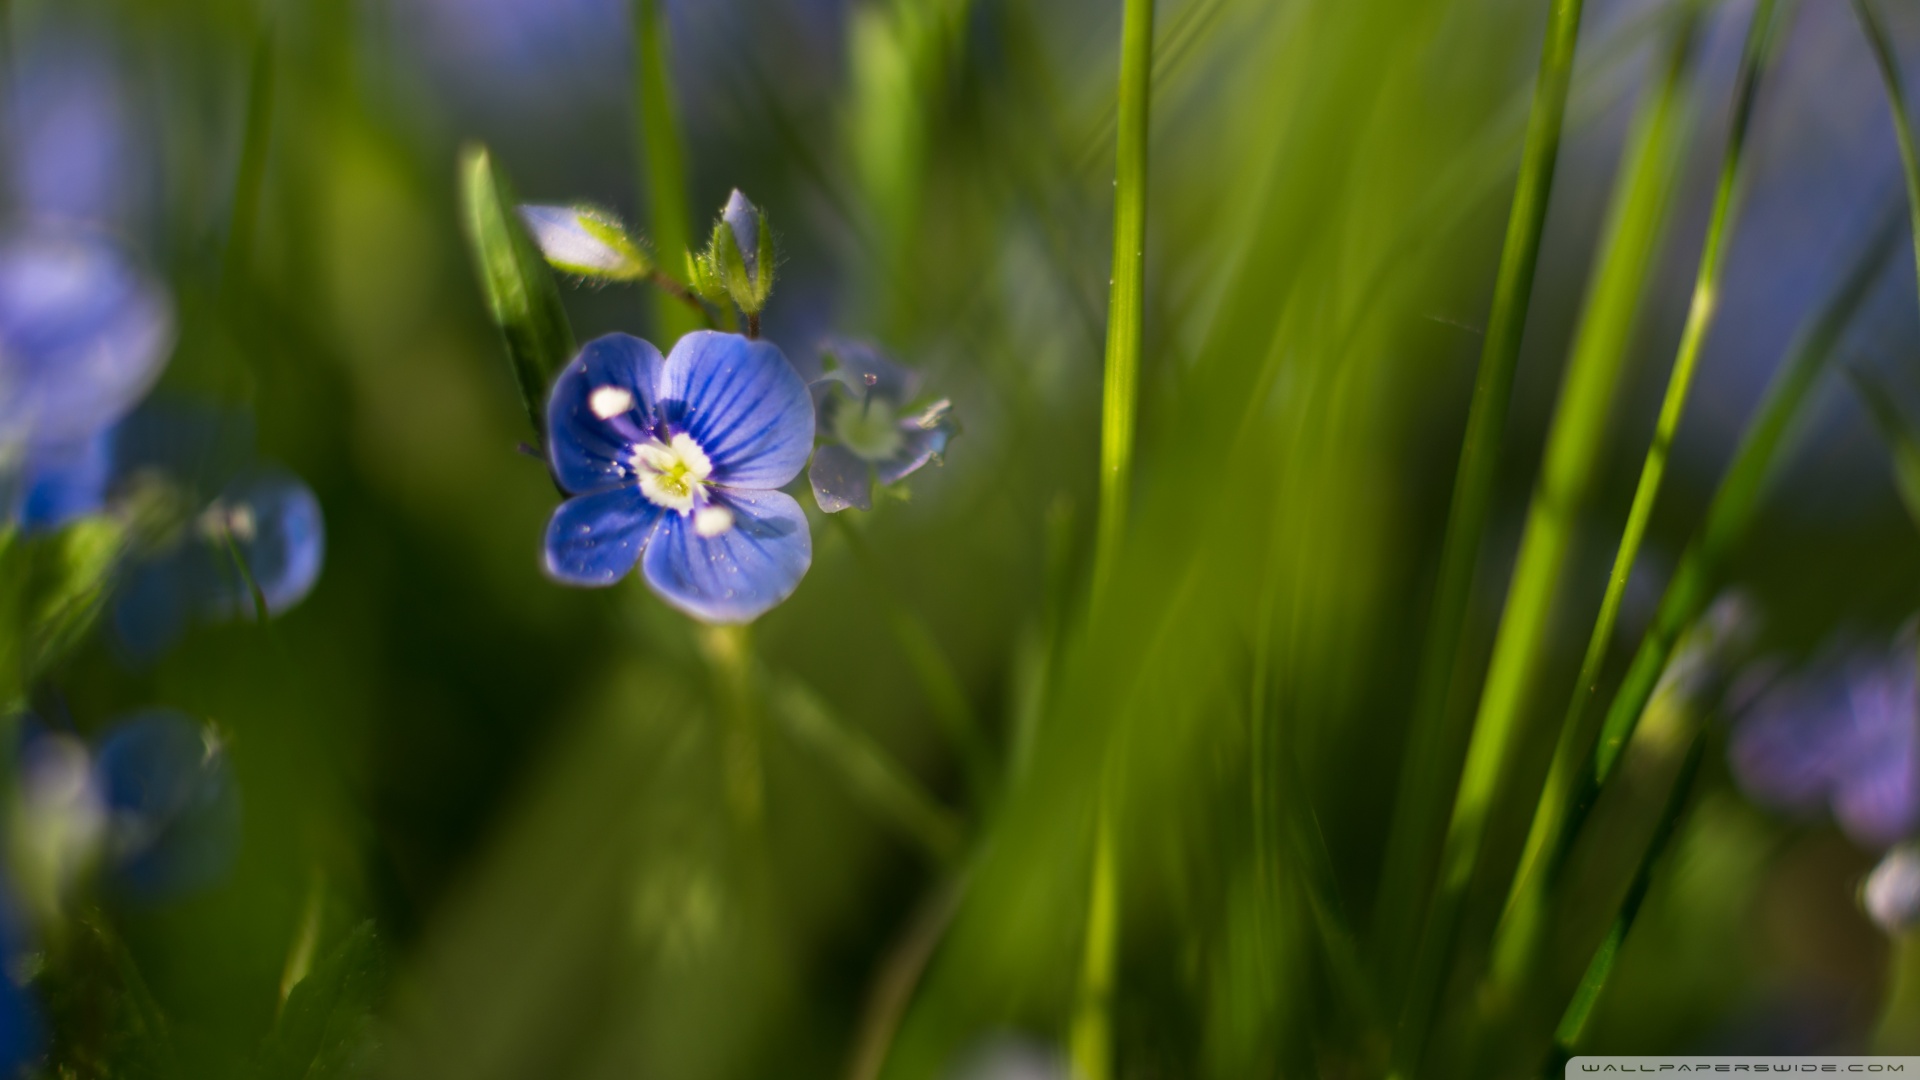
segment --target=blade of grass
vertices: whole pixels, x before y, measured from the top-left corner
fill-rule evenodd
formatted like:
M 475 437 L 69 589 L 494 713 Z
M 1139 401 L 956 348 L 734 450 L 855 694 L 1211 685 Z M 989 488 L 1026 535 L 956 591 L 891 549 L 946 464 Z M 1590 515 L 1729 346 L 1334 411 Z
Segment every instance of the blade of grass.
M 1119 553 L 1130 494 L 1138 374 L 1144 329 L 1145 232 L 1154 14 L 1154 0 L 1125 0 L 1122 28 L 1116 147 L 1116 177 L 1112 271 L 1104 368 L 1102 434 L 1092 602 L 1097 608 Z M 1111 1011 L 1120 921 L 1115 817 L 1117 813 L 1120 752 L 1111 745 L 1096 810 L 1094 848 L 1082 963 L 1070 1043 L 1071 1057 L 1080 1080 L 1109 1080 L 1112 1074 Z
M 1704 732 L 1696 733 L 1659 822 L 1613 922 L 1585 972 L 1554 1033 L 1552 1048 L 1540 1075 L 1544 1079 L 1563 1076 L 1566 1064 L 1574 1055 L 1595 1006 L 1617 962 L 1619 951 L 1632 927 L 1649 890 L 1654 872 L 1678 828 L 1702 760 L 1707 740 Z
M 1560 847 L 1569 794 L 1585 748 L 1587 707 L 1594 693 L 1613 636 L 1624 592 L 1662 484 L 1672 444 L 1684 409 L 1702 348 L 1717 313 L 1721 279 L 1743 188 L 1745 149 L 1758 89 L 1787 6 L 1762 0 L 1753 15 L 1737 80 L 1730 126 L 1688 314 L 1656 424 L 1562 728 L 1494 946 L 1493 984 L 1511 990 L 1531 963 L 1545 898 L 1564 850 Z
M 1438 820 L 1451 774 L 1444 750 L 1452 741 L 1444 721 L 1478 553 L 1486 530 L 1513 379 L 1530 300 L 1561 135 L 1582 8 L 1582 0 L 1555 0 L 1550 10 L 1484 348 L 1481 356 L 1451 501 L 1434 602 L 1430 612 L 1413 715 L 1380 896 L 1383 909 L 1376 919 L 1380 966 L 1395 964 L 1412 953 L 1427 893 L 1436 838 L 1431 823 Z
M 835 714 L 812 690 L 790 678 L 780 678 L 773 689 L 777 714 L 788 734 L 833 767 L 855 797 L 909 839 L 913 840 L 937 866 L 951 863 L 961 851 L 966 829 L 956 816 L 924 790 L 923 786 L 866 735 Z
M 666 15 L 658 0 L 633 0 L 634 71 L 633 78 L 635 145 L 640 154 L 645 179 L 643 197 L 657 260 L 665 275 L 676 280 L 690 246 L 691 213 L 687 191 L 684 139 L 679 127 L 667 63 L 668 49 Z M 664 345 L 701 326 L 703 319 L 671 290 L 663 288 L 655 296 L 654 319 Z
M 275 22 L 269 16 L 260 29 L 251 65 L 241 149 L 221 271 L 222 289 L 231 290 L 251 255 L 272 132 L 276 76 Z
M 1443 840 L 1439 876 L 1418 944 L 1395 1052 L 1397 1068 L 1410 1072 L 1417 1067 L 1454 945 L 1466 893 L 1477 870 L 1490 815 L 1504 792 L 1525 709 L 1533 692 L 1575 522 L 1592 486 L 1632 335 L 1677 184 L 1692 112 L 1687 90 L 1698 23 L 1690 18 L 1678 26 L 1660 86 L 1643 99 L 1621 167 L 1596 268 L 1549 433 L 1544 462 L 1532 500 Z
M 1913 237 L 1916 267 L 1920 269 L 1920 159 L 1917 155 L 1896 52 L 1870 0 L 1854 0 L 1854 7 L 1873 52 L 1886 89 L 1895 126 L 1896 140 L 1901 159 Z
M 1865 405 L 1892 457 L 1897 492 L 1912 522 L 1920 528 L 1920 440 L 1916 440 L 1913 430 L 1901 415 L 1891 396 L 1879 382 L 1864 371 L 1856 368 L 1848 368 L 1845 373 Z
M 1571 794 L 1562 847 L 1570 847 L 1618 761 L 1620 750 L 1635 729 L 1684 629 L 1700 616 L 1719 586 L 1726 560 L 1750 526 L 1788 433 L 1818 376 L 1823 372 L 1844 330 L 1860 309 L 1891 256 L 1898 236 L 1898 214 L 1892 208 L 1849 272 L 1800 332 L 1748 427 L 1709 508 L 1705 523 L 1685 554 L 1609 708 L 1598 743 L 1590 750 Z
M 516 210 L 518 204 L 510 185 L 483 146 L 470 146 L 463 154 L 460 172 L 464 224 L 492 319 L 500 330 L 524 408 L 536 433 L 545 438 L 544 408 L 549 384 L 574 353 L 574 338 L 550 270 L 526 233 Z

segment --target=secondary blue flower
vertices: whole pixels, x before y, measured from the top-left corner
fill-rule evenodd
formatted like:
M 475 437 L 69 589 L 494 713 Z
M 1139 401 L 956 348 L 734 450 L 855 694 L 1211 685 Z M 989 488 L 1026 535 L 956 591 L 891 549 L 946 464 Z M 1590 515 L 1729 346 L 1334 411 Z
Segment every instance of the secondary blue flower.
M 177 712 L 161 709 L 138 713 L 113 726 L 98 742 L 93 773 L 107 811 L 106 856 L 112 882 L 138 899 L 160 900 L 211 885 L 227 871 L 238 848 L 241 806 L 227 755 L 213 730 Z
M 851 508 L 870 510 L 873 483 L 896 484 L 928 463 L 940 460 L 957 428 L 946 398 L 916 410 L 908 410 L 920 391 L 920 375 L 885 358 L 873 345 L 853 341 L 831 341 L 821 350 L 835 365 L 812 386 L 818 412 L 819 435 L 826 441 L 816 453 L 808 476 L 821 511 L 832 513 Z
M 1911 637 L 1903 635 L 1889 653 L 1856 656 L 1843 665 L 1821 665 L 1799 676 L 1786 678 L 1764 693 L 1735 730 L 1729 750 L 1730 765 L 1741 786 L 1756 801 L 1788 811 L 1809 812 L 1828 806 L 1844 832 L 1865 847 L 1886 847 L 1911 834 L 1920 822 L 1920 740 L 1916 740 L 1916 725 L 1920 723 L 1920 674 Z
M 316 584 L 325 560 L 325 528 L 320 504 L 310 489 L 294 474 L 272 466 L 253 466 L 231 479 L 205 507 L 135 569 L 115 602 L 114 625 L 121 642 L 137 661 L 151 659 L 167 648 L 194 618 L 210 622 L 253 619 L 256 605 L 247 577 L 259 589 L 269 616 L 279 615 L 304 599 Z
M 627 334 L 611 334 L 588 343 L 557 379 L 548 406 L 550 453 L 555 478 L 572 497 L 556 510 L 546 533 L 545 558 L 548 574 L 568 584 L 612 585 L 639 564 L 648 583 L 664 600 L 696 618 L 717 623 L 747 622 L 789 597 L 811 564 L 811 540 L 804 514 L 794 499 L 777 490 L 797 476 L 811 452 L 815 411 L 806 386 L 777 347 L 768 342 L 701 330 L 684 336 L 665 359 L 651 344 Z
M 167 295 L 112 244 L 88 232 L 43 227 L 15 233 L 0 242 L 0 450 L 17 469 L 22 455 L 35 449 L 79 447 L 126 414 L 157 379 L 173 340 L 173 316 Z

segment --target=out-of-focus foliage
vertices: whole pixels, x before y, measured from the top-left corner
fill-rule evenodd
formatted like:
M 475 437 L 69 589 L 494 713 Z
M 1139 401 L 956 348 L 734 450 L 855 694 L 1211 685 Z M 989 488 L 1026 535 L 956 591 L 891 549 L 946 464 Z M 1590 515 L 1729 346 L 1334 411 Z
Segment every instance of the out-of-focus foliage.
M 1381 1076 L 1395 1057 L 1414 956 L 1381 954 L 1382 882 L 1442 542 L 1550 5 L 1506 0 L 1160 0 L 1154 19 L 1142 351 L 1130 506 L 1112 562 L 1093 580 L 1122 0 L 15 0 L 3 4 L 5 246 L 51 225 L 111 253 L 121 322 L 100 317 L 98 393 L 6 381 L 74 339 L 0 279 L 0 668 L 11 857 L 0 919 L 0 1048 L 43 1077 L 1066 1077 L 1100 825 L 1110 830 L 1117 934 L 1110 1012 L 1114 1076 Z M 1795 337 L 1833 309 L 1805 397 L 1712 584 L 1740 592 L 1738 647 L 1707 649 L 1692 617 L 1567 858 L 1519 998 L 1488 992 L 1495 939 L 1679 344 L 1721 165 L 1751 0 L 1587 0 L 1514 387 L 1445 720 L 1461 732 L 1476 710 L 1521 537 L 1638 109 L 1677 70 L 1669 203 L 1643 268 L 1600 314 L 1620 359 L 1567 535 L 1501 784 L 1437 983 L 1421 1075 L 1532 1075 L 1623 904 L 1633 910 L 1576 1046 L 1618 1053 L 1898 1051 L 1920 1044 L 1920 947 L 1910 933 L 1914 772 L 1875 758 L 1920 724 L 1907 622 L 1920 606 L 1912 425 L 1920 422 L 1920 321 L 1893 124 L 1868 40 L 1847 4 L 1785 4 L 1752 119 L 1715 317 L 1586 716 L 1597 729 Z M 595 591 L 548 577 L 542 540 L 560 501 L 542 429 L 552 380 L 585 341 L 624 331 L 671 352 L 662 316 L 763 334 L 812 382 L 824 429 L 799 495 L 812 558 L 793 594 L 745 629 L 700 626 L 630 575 Z M 233 789 L 237 837 L 192 887 L 150 896 L 117 882 L 111 804 L 90 787 L 120 720 L 155 708 L 189 717 L 204 753 L 141 758 L 183 792 L 215 766 Z M 144 418 L 169 409 L 248 419 L 241 448 L 210 436 L 194 463 L 125 451 Z M 153 648 L 129 647 L 122 610 L 187 556 L 208 586 Z M 238 515 L 226 484 L 257 459 L 314 503 L 312 518 Z M 1917 11 L 1876 0 L 1896 57 L 1920 67 Z M 635 70 L 635 12 L 655 14 L 659 79 Z M 660 174 L 678 167 L 690 219 L 662 226 Z M 56 738 L 66 772 L 33 774 L 33 738 Z M 1670 64 L 1684 14 L 1699 20 L 1684 64 Z

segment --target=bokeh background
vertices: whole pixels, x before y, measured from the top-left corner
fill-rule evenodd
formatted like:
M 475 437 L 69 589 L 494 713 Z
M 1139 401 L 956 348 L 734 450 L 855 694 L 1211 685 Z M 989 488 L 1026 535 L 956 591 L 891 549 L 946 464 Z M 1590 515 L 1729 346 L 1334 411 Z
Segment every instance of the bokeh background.
M 69 997 L 41 1014 L 35 1075 L 229 1077 L 1062 1076 L 1086 924 L 1096 804 L 1114 800 L 1122 918 L 1112 1013 L 1117 1076 L 1380 1075 L 1393 1022 L 1370 978 L 1370 935 L 1451 484 L 1485 324 L 1547 5 L 1516 0 L 1161 0 L 1157 17 L 1138 480 L 1125 553 L 1096 604 L 1090 590 L 1121 3 L 1089 0 L 661 0 L 696 237 L 736 186 L 769 214 L 780 258 L 765 334 L 797 359 L 833 332 L 873 339 L 953 401 L 964 430 L 945 459 L 869 514 L 813 515 L 814 565 L 796 595 L 752 627 L 750 657 L 666 607 L 635 578 L 596 592 L 559 587 L 542 574 L 539 542 L 555 501 L 462 235 L 455 162 L 477 140 L 530 201 L 593 200 L 652 233 L 635 116 L 634 6 L 623 0 L 10 0 L 6 18 L 5 174 L 13 216 L 80 216 L 117 236 L 170 289 L 179 336 L 153 399 L 246 417 L 261 454 L 303 477 L 325 513 L 325 566 L 309 597 L 270 620 L 195 624 L 158 658 L 131 658 L 104 624 L 29 689 L 27 706 L 87 738 L 141 708 L 174 708 L 217 729 L 242 809 L 237 850 L 217 881 L 158 902 L 82 881 L 62 901 L 100 955 L 36 978 Z M 1897 408 L 1920 417 L 1920 311 L 1904 231 L 1838 346 L 1729 575 L 1749 633 L 1707 701 L 1708 750 L 1675 836 L 1583 1045 L 1598 1052 L 1815 1052 L 1907 1047 L 1920 1018 L 1897 988 L 1902 940 L 1867 917 L 1856 891 L 1886 845 L 1847 835 L 1819 805 L 1784 808 L 1735 774 L 1726 747 L 1768 682 L 1857 650 L 1892 652 L 1920 601 L 1920 544 L 1887 445 L 1840 367 L 1866 371 Z M 1810 0 L 1793 10 L 1761 90 L 1722 302 L 1605 676 L 1618 678 L 1789 340 L 1903 200 L 1892 122 L 1871 53 L 1847 4 Z M 1468 667 L 1484 663 L 1634 106 L 1652 88 L 1679 0 L 1590 0 L 1496 495 L 1468 623 Z M 1563 590 L 1491 862 L 1517 856 L 1685 318 L 1751 2 L 1707 4 L 1675 199 Z M 562 283 L 575 334 L 656 333 L 654 298 L 639 287 Z M 1920 10 L 1880 4 L 1908 65 L 1920 62 Z M 1496 914 L 1500 882 L 1477 889 L 1469 936 Z M 1439 1039 L 1431 1071 L 1467 1072 L 1471 1055 Z M 1920 723 L 1911 679 L 1892 712 Z

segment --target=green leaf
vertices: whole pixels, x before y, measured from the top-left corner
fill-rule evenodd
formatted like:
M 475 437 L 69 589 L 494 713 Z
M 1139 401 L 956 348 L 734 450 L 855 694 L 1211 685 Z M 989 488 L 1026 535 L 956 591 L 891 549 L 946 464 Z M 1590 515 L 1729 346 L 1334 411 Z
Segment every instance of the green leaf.
M 49 1074 L 67 1080 L 157 1080 L 182 1076 L 169 1025 L 126 948 L 98 911 L 79 913 L 50 951 L 46 967 L 34 981 L 34 988 L 44 1010 L 49 1036 L 48 1050 Z
M 373 1033 L 373 1016 L 381 1001 L 387 974 L 386 954 L 369 920 L 354 927 L 341 944 L 292 990 L 278 1020 L 261 1047 L 256 1076 L 263 1080 L 320 1080 L 368 1075 L 378 1046 Z
M 68 654 L 82 640 L 100 614 L 130 533 L 125 522 L 109 517 L 86 518 L 51 533 L 24 535 L 10 531 L 0 540 L 0 690 L 0 701 L 13 701 L 38 677 Z
M 1880 384 L 1865 372 L 1850 368 L 1847 373 L 1853 385 L 1865 404 L 1876 427 L 1887 444 L 1892 457 L 1896 488 L 1903 504 L 1916 526 L 1920 529 L 1920 439 L 1916 439 L 1913 429 L 1902 416 L 1890 396 Z
M 490 312 L 505 341 L 510 364 L 531 422 L 544 439 L 544 403 L 549 385 L 575 352 L 575 341 L 552 276 L 518 218 L 513 191 L 485 148 L 476 144 L 464 152 L 460 171 L 464 222 Z

